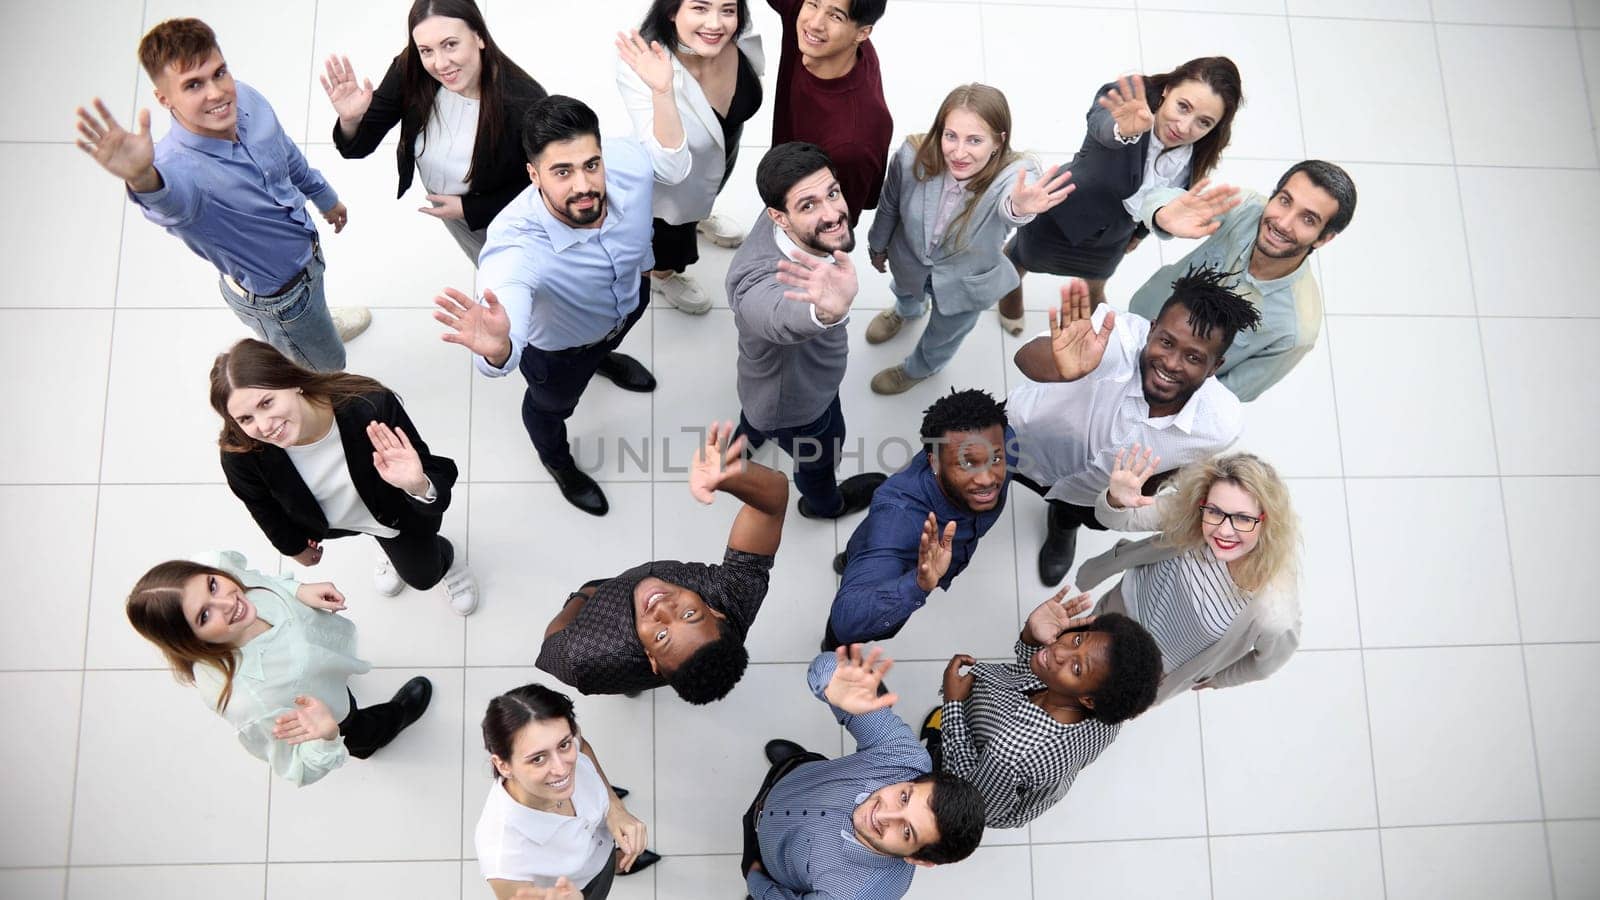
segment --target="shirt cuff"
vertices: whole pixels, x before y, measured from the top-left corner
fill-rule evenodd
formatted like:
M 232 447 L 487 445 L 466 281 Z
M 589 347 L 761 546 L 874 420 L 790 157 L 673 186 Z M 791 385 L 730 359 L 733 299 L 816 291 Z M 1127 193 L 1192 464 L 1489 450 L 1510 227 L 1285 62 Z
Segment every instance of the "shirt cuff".
M 1014 210 L 1011 196 L 1007 195 L 1004 199 L 1001 207 L 1002 213 L 1007 220 L 1016 225 L 1024 225 L 1034 220 L 1037 214 L 1018 215 Z
M 339 205 L 339 198 L 335 190 L 330 185 L 308 198 L 319 211 L 325 213 Z
M 1123 145 L 1129 145 L 1136 144 L 1144 134 L 1142 133 L 1129 137 L 1122 135 L 1119 125 L 1113 122 L 1113 136 L 1116 141 Z
M 812 304 L 807 304 L 808 311 L 812 322 L 818 327 L 824 329 L 829 329 L 835 327 L 849 320 L 849 313 L 832 323 L 822 323 L 816 314 L 816 307 Z
M 434 503 L 437 499 L 437 492 L 431 479 L 427 479 L 428 484 L 426 489 L 421 495 L 415 494 L 407 494 L 413 499 L 423 503 Z

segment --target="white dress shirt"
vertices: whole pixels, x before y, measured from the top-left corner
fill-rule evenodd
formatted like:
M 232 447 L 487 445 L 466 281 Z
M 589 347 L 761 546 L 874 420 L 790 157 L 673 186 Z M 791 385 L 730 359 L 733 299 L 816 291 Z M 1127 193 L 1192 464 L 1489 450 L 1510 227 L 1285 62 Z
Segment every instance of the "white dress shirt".
M 1150 330 L 1150 321 L 1132 313 L 1118 312 L 1102 362 L 1094 371 L 1072 383 L 1038 383 L 1027 379 L 1011 392 L 1006 405 L 1009 421 L 1017 435 L 1018 471 L 1040 484 L 1051 486 L 1046 498 L 1092 507 L 1098 494 L 1108 487 L 1116 452 L 1138 443 L 1155 451 L 1163 471 L 1178 468 L 1222 451 L 1238 437 L 1242 426 L 1242 403 L 1213 376 L 1207 379 L 1176 414 L 1154 418 L 1143 395 L 1139 361 Z M 1102 304 L 1091 320 L 1098 331 L 1111 307 Z
M 470 189 L 465 178 L 471 167 L 481 106 L 480 101 L 466 98 L 450 90 L 442 89 L 435 92 L 434 107 L 424 132 L 418 135 L 414 149 L 417 169 L 427 193 L 464 196 Z
M 1152 191 L 1180 186 L 1183 178 L 1189 169 L 1193 150 L 1193 144 L 1183 145 L 1166 152 L 1153 127 L 1150 133 L 1150 144 L 1147 148 L 1144 172 L 1140 185 L 1135 191 L 1123 200 L 1124 207 L 1135 221 L 1140 220 L 1145 199 Z
M 560 815 L 523 806 L 509 794 L 502 780 L 494 779 L 475 831 L 475 847 L 483 878 L 535 884 L 542 887 L 553 887 L 559 877 L 565 876 L 580 889 L 602 871 L 616 846 L 604 820 L 609 807 L 609 792 L 587 755 L 578 753 L 574 771 L 573 816 Z
M 785 230 L 773 223 L 775 243 L 785 258 L 793 259 L 800 253 L 836 266 L 837 262 L 832 255 L 820 256 L 810 249 L 800 247 L 788 234 Z M 815 304 L 806 303 L 813 323 L 820 328 L 831 328 L 845 323 L 849 318 L 849 311 L 833 323 L 823 323 L 817 318 Z

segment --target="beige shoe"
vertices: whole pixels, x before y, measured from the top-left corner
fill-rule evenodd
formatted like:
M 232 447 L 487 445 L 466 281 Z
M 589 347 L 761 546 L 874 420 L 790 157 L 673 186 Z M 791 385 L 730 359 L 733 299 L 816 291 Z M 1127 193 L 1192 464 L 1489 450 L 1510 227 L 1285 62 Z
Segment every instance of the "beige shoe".
M 1001 326 L 1008 334 L 1014 337 L 1021 336 L 1025 329 L 1025 316 L 1015 318 L 1007 317 L 996 307 Z
M 696 231 L 717 246 L 732 249 L 740 247 L 747 233 L 737 222 L 724 216 L 713 214 L 702 220 L 697 225 Z
M 703 315 L 711 309 L 712 305 L 711 299 L 693 278 L 681 273 L 675 273 L 664 279 L 651 278 L 652 303 L 663 302 L 685 313 L 692 315 Z
M 344 307 L 330 307 L 329 311 L 335 328 L 342 342 L 347 343 L 364 332 L 371 324 L 371 312 L 364 306 L 346 306 Z
M 866 331 L 866 339 L 869 344 L 880 344 L 894 337 L 902 328 L 906 320 L 893 309 L 886 309 L 877 314 L 870 323 Z
M 906 371 L 903 365 L 897 365 L 880 371 L 873 377 L 870 384 L 871 390 L 875 393 L 883 395 L 891 395 L 903 393 L 926 378 L 912 378 Z

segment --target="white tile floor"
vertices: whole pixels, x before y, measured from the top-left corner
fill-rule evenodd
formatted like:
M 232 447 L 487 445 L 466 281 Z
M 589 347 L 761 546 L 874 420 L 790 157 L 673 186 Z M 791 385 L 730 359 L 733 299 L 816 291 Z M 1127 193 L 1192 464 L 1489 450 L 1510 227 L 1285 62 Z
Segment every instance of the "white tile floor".
M 697 507 L 681 487 L 686 427 L 734 414 L 732 321 L 724 307 L 698 319 L 655 310 L 628 341 L 662 381 L 653 398 L 595 385 L 572 424 L 587 460 L 604 444 L 611 516 L 594 520 L 568 509 L 534 459 L 517 417 L 519 382 L 477 378 L 463 354 L 437 340 L 428 299 L 444 283 L 468 288 L 472 272 L 439 227 L 392 198 L 392 158 L 342 161 L 327 143 L 331 117 L 312 73 L 326 52 L 341 51 L 375 79 L 403 37 L 404 0 L 261 3 L 66 0 L 6 7 L 18 35 L 74 34 L 65 56 L 50 39 L 20 41 L 17 70 L 41 74 L 0 119 L 0 156 L 19 215 L 0 226 L 0 377 L 14 406 L 0 440 L 0 564 L 14 576 L 0 635 L 0 810 L 0 898 L 483 897 L 470 835 L 488 781 L 475 723 L 488 696 L 533 678 L 538 633 L 570 586 L 651 557 L 714 558 L 734 509 Z M 1600 504 L 1600 437 L 1586 360 L 1600 340 L 1594 304 L 1600 185 L 1593 113 L 1600 103 L 1600 4 L 1591 0 L 1347 0 L 1107 0 L 1069 4 L 894 0 L 878 37 L 898 132 L 922 131 L 948 86 L 976 77 L 1010 94 L 1019 143 L 1057 161 L 1078 146 L 1087 98 L 1106 77 L 1223 51 L 1239 61 L 1248 97 L 1222 177 L 1260 189 L 1307 153 L 1348 164 L 1363 193 L 1352 231 L 1315 257 L 1330 317 L 1320 346 L 1250 412 L 1244 441 L 1288 473 L 1307 530 L 1304 648 L 1264 685 L 1179 699 L 1137 721 L 1056 809 L 1027 829 L 993 833 L 972 861 L 918 875 L 913 897 L 1600 897 L 1598 594 L 1577 563 L 1594 551 L 1587 510 Z M 350 367 L 397 387 L 433 446 L 457 459 L 467 481 L 445 523 L 483 580 L 482 610 L 462 621 L 431 596 L 375 597 L 365 539 L 335 542 L 317 573 L 344 586 L 375 670 L 354 687 L 374 699 L 419 670 L 435 680 L 433 710 L 390 749 L 303 792 L 271 780 L 129 630 L 120 607 L 130 581 L 151 562 L 201 548 L 238 548 L 262 568 L 288 571 L 221 483 L 202 383 L 210 356 L 243 331 L 219 305 L 208 268 L 120 201 L 116 186 L 71 146 L 71 108 L 98 94 L 123 113 L 151 102 L 132 50 L 145 27 L 180 12 L 212 19 L 239 76 L 261 87 L 352 208 L 350 229 L 327 239 L 330 297 L 377 307 L 373 329 L 351 346 Z M 581 700 L 583 724 L 668 860 L 617 888 L 619 898 L 737 897 L 738 817 L 763 772 L 760 742 L 779 732 L 835 754 L 847 745 L 801 679 L 833 585 L 826 563 L 854 527 L 793 519 L 751 647 L 756 663 L 731 699 L 705 710 L 670 694 Z M 1043 595 L 1032 574 L 1043 505 L 1022 492 L 950 596 L 937 598 L 894 643 L 905 716 L 921 716 L 951 651 L 1004 657 L 1021 613 Z M 554 20 L 547 3 L 488 0 L 497 39 L 550 89 L 587 99 L 620 131 L 610 33 L 637 20 L 641 0 L 589 2 Z M 868 448 L 913 433 L 922 407 L 950 384 L 1006 389 L 1015 342 L 984 321 L 946 375 L 893 400 L 870 395 L 865 381 L 909 347 L 911 335 L 874 349 L 860 339 L 871 310 L 890 304 L 886 280 L 865 267 L 844 405 Z M 771 121 L 764 108 L 720 209 L 747 222 L 760 211 L 751 176 Z M 1118 298 L 1184 247 L 1147 242 L 1111 283 Z M 1032 277 L 1027 300 L 1037 326 L 1057 280 Z M 719 284 L 731 254 L 710 248 L 696 274 Z M 850 468 L 898 465 L 905 445 L 890 445 Z M 775 59 L 776 20 L 753 2 Z M 1086 534 L 1085 556 L 1110 539 Z M 617 456 L 619 436 L 643 459 Z

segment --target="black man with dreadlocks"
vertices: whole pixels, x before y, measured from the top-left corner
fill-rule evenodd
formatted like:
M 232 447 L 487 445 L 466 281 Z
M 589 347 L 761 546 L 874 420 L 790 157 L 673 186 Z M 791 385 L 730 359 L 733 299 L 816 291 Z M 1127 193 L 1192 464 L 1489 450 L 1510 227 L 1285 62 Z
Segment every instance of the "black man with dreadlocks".
M 936 588 L 946 588 L 967 567 L 982 537 L 1002 515 L 1008 488 L 1014 438 L 1008 426 L 1005 405 L 980 389 L 952 390 L 927 408 L 919 431 L 925 450 L 875 491 L 868 515 L 858 526 L 833 566 L 843 577 L 831 608 L 823 649 L 893 637 Z
M 1050 332 L 1025 344 L 1013 358 L 1027 381 L 1013 390 L 1006 404 L 1017 436 L 1017 481 L 1043 495 L 1049 503 L 1047 536 L 1038 558 L 1039 579 L 1047 585 L 1059 584 L 1071 568 L 1079 525 L 1101 530 L 1092 508 L 1096 497 L 1108 487 L 1117 451 L 1138 444 L 1153 451 L 1163 473 L 1221 452 L 1238 437 L 1242 424 L 1242 403 L 1215 377 L 1237 333 L 1257 328 L 1261 313 L 1229 286 L 1233 274 L 1206 267 L 1192 269 L 1172 282 L 1171 291 L 1154 321 L 1102 305 L 1092 312 L 1087 286 L 1079 279 L 1063 287 L 1061 309 L 1049 311 Z

